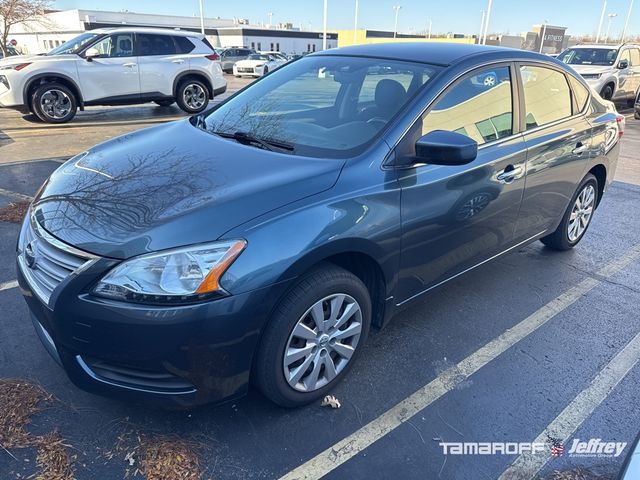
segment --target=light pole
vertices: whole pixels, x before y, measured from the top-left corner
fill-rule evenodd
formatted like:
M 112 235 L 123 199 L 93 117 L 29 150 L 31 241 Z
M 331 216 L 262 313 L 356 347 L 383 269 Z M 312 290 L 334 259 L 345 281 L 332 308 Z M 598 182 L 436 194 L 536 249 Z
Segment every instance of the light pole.
M 272 25 L 272 22 L 273 12 L 268 12 L 268 15 L 267 13 L 269 20 L 269 27 L 273 26 Z
M 540 46 L 539 53 L 542 53 L 543 51 L 544 44 L 545 40 L 547 25 L 549 21 L 545 19 L 544 22 L 542 31 L 541 42 Z
M 603 6 L 600 18 L 597 35 L 595 44 L 599 43 L 601 35 L 603 23 L 606 12 L 607 4 L 607 0 L 603 0 Z
M 393 8 L 395 11 L 395 16 L 394 35 L 394 40 L 397 36 L 397 33 L 398 17 L 399 12 L 402 7 L 399 5 L 395 5 L 397 6 L 393 6 Z
M 615 13 L 609 13 L 608 16 L 608 25 L 606 35 L 605 43 L 608 43 L 612 20 L 618 15 Z
M 359 4 L 358 0 L 355 0 L 355 15 L 354 28 L 353 43 L 356 44 L 357 40 L 358 19 L 358 8 Z
M 328 0 L 324 0 L 323 17 L 323 50 L 327 50 L 327 26 L 328 4 Z
M 631 15 L 633 6 L 634 0 L 630 0 L 630 3 L 628 12 L 623 30 L 621 39 L 621 43 L 624 43 Z
M 486 42 L 488 30 L 490 19 L 493 0 L 488 0 L 488 4 L 486 17 L 484 34 L 483 39 L 483 44 L 487 45 L 486 44 Z
M 478 44 L 481 44 L 484 30 L 484 27 L 486 15 L 486 11 L 482 9 L 481 13 L 482 13 L 480 30 L 478 38 Z
M 430 17 L 429 22 L 428 35 L 428 39 L 431 39 L 432 31 L 432 20 Z
M 201 33 L 204 34 L 205 34 L 204 18 L 204 14 L 203 9 L 204 11 L 203 2 L 205 0 L 199 0 L 200 13 Z

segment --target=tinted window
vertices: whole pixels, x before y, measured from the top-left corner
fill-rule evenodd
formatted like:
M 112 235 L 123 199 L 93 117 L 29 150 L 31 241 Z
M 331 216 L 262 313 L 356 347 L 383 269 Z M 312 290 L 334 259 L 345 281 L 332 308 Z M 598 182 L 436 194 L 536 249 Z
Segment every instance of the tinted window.
M 176 47 L 171 36 L 151 34 L 138 34 L 139 50 L 139 55 L 143 56 L 160 55 L 170 55 L 176 53 Z
M 101 58 L 128 57 L 133 56 L 133 35 L 129 33 L 124 33 L 122 34 L 116 34 L 106 37 L 99 41 L 91 47 L 98 50 Z
M 461 133 L 470 137 L 480 144 L 485 143 L 509 136 L 513 134 L 513 110 L 512 93 L 510 72 L 508 66 L 477 71 L 465 78 L 448 90 L 446 94 L 439 100 L 422 121 L 422 135 L 435 130 L 446 130 Z
M 640 66 L 640 49 L 631 49 L 631 65 L 634 66 Z
M 376 65 L 369 68 L 365 76 L 359 93 L 358 102 L 359 108 L 364 108 L 369 104 L 375 104 L 376 100 L 376 93 L 382 96 L 382 91 L 394 89 L 406 96 L 416 91 L 429 78 L 428 76 L 417 78 L 414 70 L 408 69 L 402 69 Z
M 185 54 L 190 52 L 194 50 L 195 46 L 189 39 L 185 37 L 175 36 L 173 38 L 176 44 L 177 48 L 177 53 Z
M 326 158 L 345 158 L 357 154 L 378 138 L 379 134 L 408 101 L 418 93 L 418 89 L 407 92 L 401 83 L 391 78 L 379 79 L 374 88 L 379 91 L 373 93 L 374 102 L 363 109 L 358 109 L 357 96 L 373 73 L 394 72 L 412 73 L 418 85 L 428 82 L 438 68 L 424 64 L 363 57 L 323 56 L 307 57 L 278 70 L 238 93 L 231 99 L 221 104 L 206 116 L 204 128 L 209 131 L 227 134 L 242 131 L 263 139 L 291 143 L 295 154 Z
M 589 91 L 585 86 L 572 76 L 569 76 L 571 86 L 574 97 L 574 113 L 578 113 L 582 111 L 586 105 L 589 95 Z
M 572 115 L 570 90 L 565 75 L 557 71 L 543 67 L 523 66 L 521 72 L 524 89 L 524 95 L 526 115 L 526 127 L 529 129 L 541 126 Z
M 201 41 L 212 50 L 214 50 L 214 48 L 208 40 L 207 38 L 202 38 Z
M 570 48 L 561 53 L 558 58 L 566 64 L 575 65 L 598 65 L 605 66 L 614 64 L 617 56 L 618 50 L 614 49 L 600 48 Z

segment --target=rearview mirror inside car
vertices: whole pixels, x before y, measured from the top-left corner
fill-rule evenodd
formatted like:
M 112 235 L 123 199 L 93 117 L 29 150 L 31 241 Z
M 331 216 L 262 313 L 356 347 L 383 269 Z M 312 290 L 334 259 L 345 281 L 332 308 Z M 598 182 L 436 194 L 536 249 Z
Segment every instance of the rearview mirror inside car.
M 477 157 L 478 143 L 466 135 L 449 131 L 437 130 L 428 133 L 417 140 L 415 146 L 416 156 L 416 160 L 431 164 L 442 165 L 463 165 L 469 163 Z

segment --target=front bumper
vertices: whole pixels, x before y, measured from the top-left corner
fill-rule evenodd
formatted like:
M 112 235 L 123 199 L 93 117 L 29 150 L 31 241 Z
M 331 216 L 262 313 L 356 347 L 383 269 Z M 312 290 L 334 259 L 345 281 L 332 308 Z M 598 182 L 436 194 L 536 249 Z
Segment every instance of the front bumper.
M 76 386 L 93 393 L 133 401 L 185 407 L 234 399 L 247 393 L 252 360 L 262 329 L 275 300 L 287 286 L 280 284 L 196 305 L 161 307 L 128 304 L 94 297 L 86 293 L 97 279 L 114 263 L 110 260 L 102 259 L 85 271 L 70 276 L 56 288 L 48 306 L 37 297 L 18 265 L 18 281 L 33 318 L 35 328 L 46 349 L 63 368 Z

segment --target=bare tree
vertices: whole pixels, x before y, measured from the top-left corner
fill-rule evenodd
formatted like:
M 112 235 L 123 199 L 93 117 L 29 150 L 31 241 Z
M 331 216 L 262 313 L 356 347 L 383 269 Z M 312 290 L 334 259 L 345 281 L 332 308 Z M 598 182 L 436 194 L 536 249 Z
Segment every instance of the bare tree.
M 45 13 L 45 9 L 50 6 L 50 0 L 0 0 L 0 48 L 5 57 L 8 56 L 7 43 L 11 27 L 19 23 L 36 19 Z

